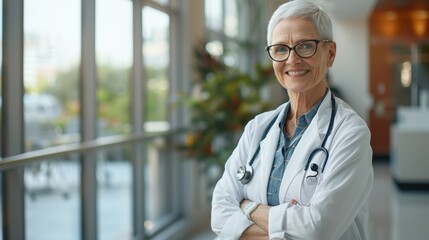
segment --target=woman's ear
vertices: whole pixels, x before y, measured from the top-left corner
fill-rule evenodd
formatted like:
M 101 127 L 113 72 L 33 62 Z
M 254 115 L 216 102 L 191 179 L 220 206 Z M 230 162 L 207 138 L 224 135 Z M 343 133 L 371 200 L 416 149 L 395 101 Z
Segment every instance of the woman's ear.
M 333 63 L 335 59 L 336 53 L 336 42 L 332 41 L 332 43 L 330 45 L 328 55 L 329 53 L 328 62 L 328 67 L 332 67 Z

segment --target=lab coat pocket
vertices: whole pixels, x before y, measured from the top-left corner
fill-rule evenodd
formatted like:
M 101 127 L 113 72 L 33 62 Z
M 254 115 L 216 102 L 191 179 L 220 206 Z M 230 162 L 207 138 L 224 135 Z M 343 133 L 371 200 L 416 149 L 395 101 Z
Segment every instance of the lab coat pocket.
M 308 206 L 310 203 L 313 196 L 323 177 L 323 169 L 327 159 L 328 155 L 326 149 L 322 148 L 318 148 L 312 152 L 309 157 L 308 162 L 308 167 L 306 171 L 304 169 L 300 191 L 300 195 L 299 199 L 300 203 L 304 206 Z
M 300 195 L 300 199 L 299 200 L 301 204 L 306 206 L 309 205 L 310 202 L 318 185 L 319 179 L 321 177 L 319 173 L 319 176 L 315 177 L 311 175 L 307 174 L 307 176 L 304 176 L 302 183 Z
M 305 175 L 305 171 L 303 170 L 301 171 L 299 171 L 293 178 L 286 192 L 284 202 L 290 202 L 290 200 L 294 199 L 298 201 L 299 201 L 300 195 L 300 191 L 302 184 L 302 179 Z
M 321 176 L 313 177 L 312 173 L 313 172 L 309 171 L 302 170 L 296 174 L 291 183 L 288 190 L 287 189 L 286 195 L 285 202 L 288 202 L 293 199 L 297 200 L 299 205 L 303 206 L 307 206 L 309 204 L 316 189 Z

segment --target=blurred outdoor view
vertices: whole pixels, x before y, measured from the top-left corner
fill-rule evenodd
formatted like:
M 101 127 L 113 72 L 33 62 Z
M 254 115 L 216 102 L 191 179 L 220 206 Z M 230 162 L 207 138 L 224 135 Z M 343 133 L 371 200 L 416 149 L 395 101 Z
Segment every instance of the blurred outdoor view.
M 25 151 L 33 151 L 64 144 L 80 142 L 80 89 L 79 85 L 81 54 L 81 0 L 24 0 L 24 92 Z M 97 137 L 131 133 L 130 114 L 130 85 L 133 56 L 132 25 L 132 1 L 116 0 L 96 0 L 96 38 L 97 92 Z M 62 158 L 49 159 L 25 168 L 26 206 L 26 239 L 73 239 L 80 239 L 80 157 L 74 154 L 70 154 Z M 99 184 L 98 193 L 98 220 L 100 239 L 121 239 L 132 236 L 131 190 L 132 184 L 129 145 L 123 145 L 105 150 L 97 151 L 97 180 Z M 145 65 L 145 76 L 141 76 L 147 83 L 141 92 L 144 97 L 145 123 L 142 130 L 150 133 L 169 130 L 167 102 L 169 83 L 168 75 L 169 55 L 169 15 L 149 7 L 144 7 L 142 25 L 144 43 L 142 47 Z M 146 189 L 158 189 L 160 175 L 154 175 L 150 168 L 157 167 L 161 173 L 163 166 L 159 164 L 158 145 L 150 143 L 142 147 L 147 154 L 151 154 L 151 161 L 145 162 Z M 168 213 L 169 209 L 160 199 L 166 199 L 163 191 L 154 191 L 150 196 L 146 196 L 148 217 L 147 229 L 152 228 L 156 220 Z

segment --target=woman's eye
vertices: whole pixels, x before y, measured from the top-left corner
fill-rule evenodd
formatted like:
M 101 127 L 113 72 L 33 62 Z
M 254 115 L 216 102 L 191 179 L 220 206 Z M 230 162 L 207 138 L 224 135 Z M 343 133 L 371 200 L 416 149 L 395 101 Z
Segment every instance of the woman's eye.
M 312 43 L 301 43 L 299 46 L 300 49 L 312 49 L 314 48 L 314 44 Z
M 277 53 L 287 53 L 289 49 L 288 48 L 283 46 L 280 46 L 276 48 L 275 51 Z

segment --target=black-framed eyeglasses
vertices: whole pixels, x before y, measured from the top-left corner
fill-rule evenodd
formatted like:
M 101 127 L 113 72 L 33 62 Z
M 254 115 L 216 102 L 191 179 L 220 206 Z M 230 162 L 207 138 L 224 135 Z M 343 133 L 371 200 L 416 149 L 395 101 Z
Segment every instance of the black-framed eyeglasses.
M 290 47 L 284 44 L 276 44 L 268 46 L 266 48 L 271 59 L 275 61 L 280 62 L 285 61 L 289 57 L 292 50 L 294 50 L 297 55 L 302 58 L 307 58 L 311 57 L 316 53 L 318 44 L 323 43 L 332 42 L 332 40 L 319 40 L 313 39 L 315 40 L 305 40 L 298 43 L 294 46 Z

